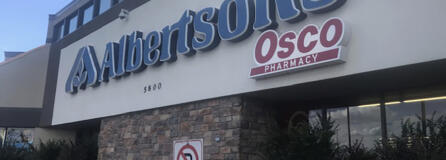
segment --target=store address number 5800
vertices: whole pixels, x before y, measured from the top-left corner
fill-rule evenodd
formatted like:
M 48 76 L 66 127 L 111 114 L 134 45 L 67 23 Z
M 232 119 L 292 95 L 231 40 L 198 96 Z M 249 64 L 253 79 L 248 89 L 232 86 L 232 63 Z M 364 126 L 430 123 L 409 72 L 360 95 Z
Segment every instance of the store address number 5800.
M 162 88 L 162 83 L 160 82 L 156 83 L 150 84 L 144 86 L 143 88 L 143 92 L 146 94 L 157 91 L 157 90 L 161 90 Z

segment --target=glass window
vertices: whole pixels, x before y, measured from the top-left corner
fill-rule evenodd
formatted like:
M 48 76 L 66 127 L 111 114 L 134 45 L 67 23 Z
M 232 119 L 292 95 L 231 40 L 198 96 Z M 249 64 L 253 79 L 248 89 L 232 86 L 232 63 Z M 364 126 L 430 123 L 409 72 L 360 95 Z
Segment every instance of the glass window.
M 3 147 L 4 142 L 5 138 L 5 134 L 6 130 L 5 128 L 0 128 L 0 147 Z
M 64 37 L 64 33 L 65 27 L 63 26 L 65 26 L 63 22 L 61 24 L 57 25 L 55 32 L 56 32 L 56 39 L 59 40 L 63 38 Z
M 68 33 L 71 33 L 77 29 L 78 20 L 78 16 L 77 15 L 69 19 L 69 26 Z
M 122 2 L 122 0 L 112 0 L 113 5 L 117 5 L 115 4 Z
M 420 120 L 417 116 L 421 116 L 421 106 L 420 102 L 416 102 L 418 103 L 403 103 L 390 105 L 386 105 L 386 114 L 387 124 L 388 136 L 396 135 L 397 136 L 401 136 L 402 129 L 402 123 L 408 121 L 412 122 L 410 123 L 415 123 L 420 121 Z
M 309 111 L 308 115 L 309 121 L 310 124 L 313 125 L 317 125 L 318 123 L 318 116 L 322 115 L 322 110 L 320 109 L 316 110 L 313 110 Z
M 106 11 L 111 8 L 112 4 L 112 1 L 110 0 L 100 0 L 99 7 L 99 14 L 101 14 L 105 12 Z
M 5 143 L 9 145 L 12 145 L 18 148 L 25 148 L 29 147 L 33 144 L 34 136 L 34 130 L 30 128 L 8 128 L 6 138 Z
M 88 7 L 83 10 L 83 19 L 82 24 L 85 24 L 89 22 L 93 19 L 94 7 L 93 5 L 92 5 Z
M 334 142 L 335 142 L 341 145 L 345 145 L 348 146 L 348 125 L 347 112 L 347 108 L 335 108 L 333 109 L 328 109 L 327 112 L 329 117 L 334 121 L 336 129 L 335 128 Z
M 436 119 L 440 117 L 441 116 L 446 114 L 446 100 L 439 100 L 435 101 L 431 101 L 425 102 L 426 110 L 426 119 L 430 119 L 434 118 Z M 433 117 L 434 115 L 435 112 L 435 117 Z
M 351 107 L 350 110 L 350 119 L 351 129 L 350 133 L 351 133 L 352 144 L 356 141 L 362 141 L 362 143 L 365 147 L 370 148 L 374 146 L 376 141 L 380 139 L 381 137 L 381 126 L 380 111 L 380 107 Z

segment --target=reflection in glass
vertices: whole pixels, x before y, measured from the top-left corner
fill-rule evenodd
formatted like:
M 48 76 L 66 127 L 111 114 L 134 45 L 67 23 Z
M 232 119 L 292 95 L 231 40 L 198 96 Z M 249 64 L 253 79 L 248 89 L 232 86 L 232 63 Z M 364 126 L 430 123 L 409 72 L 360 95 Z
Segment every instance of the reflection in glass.
M 90 6 L 84 10 L 83 15 L 83 20 L 82 24 L 85 24 L 89 22 L 93 19 L 94 8 L 92 4 L 91 6 Z
M 309 111 L 308 116 L 310 125 L 312 125 L 313 126 L 318 124 L 318 115 L 321 115 L 322 114 L 322 110 L 320 109 L 318 110 L 313 110 Z
M 365 147 L 371 148 L 375 145 L 375 141 L 381 138 L 381 129 L 380 112 L 380 108 L 378 107 L 352 107 L 350 108 L 351 128 L 351 135 L 352 143 L 356 141 L 362 141 Z
M 9 145 L 12 145 L 18 148 L 26 148 L 31 146 L 29 145 L 32 145 L 34 137 L 33 129 L 27 128 L 8 128 L 6 138 L 5 143 Z
M 336 108 L 332 109 L 328 109 L 327 114 L 328 112 L 329 117 L 335 122 L 336 132 L 335 130 L 334 142 L 335 142 L 341 145 L 345 145 L 348 146 L 348 125 L 347 112 L 347 108 Z
M 391 105 L 386 106 L 386 113 L 387 123 L 388 135 L 390 136 L 394 135 L 399 136 L 401 136 L 401 126 L 403 121 L 417 122 L 421 119 L 417 118 L 420 116 L 421 112 L 421 105 L 418 101 L 417 103 L 403 103 Z
M 426 118 L 431 120 L 435 112 L 435 119 L 439 118 L 440 116 L 445 114 L 446 112 L 446 100 L 438 100 L 436 101 L 431 101 L 425 102 L 426 108 Z
M 373 105 L 375 106 L 364 107 L 336 108 L 328 109 L 326 113 L 335 123 L 336 130 L 333 139 L 337 144 L 348 146 L 350 136 L 352 144 L 356 141 L 361 141 L 364 146 L 371 149 L 377 142 L 380 143 L 381 137 L 381 111 L 379 106 Z M 414 124 L 415 129 L 422 129 L 423 125 L 422 121 L 423 103 L 425 104 L 425 116 L 428 122 L 434 117 L 436 121 L 440 116 L 444 116 L 446 112 L 446 100 L 434 100 L 422 102 L 401 103 L 397 102 L 393 103 L 386 103 L 385 116 L 386 120 L 385 124 L 387 128 L 387 135 L 391 138 L 394 136 L 401 136 L 402 132 L 402 122 L 409 121 L 411 122 L 408 124 Z M 311 125 L 316 125 L 318 122 L 318 115 L 322 114 L 324 110 L 321 109 L 317 110 L 310 110 L 308 113 L 308 120 Z M 349 130 L 349 126 L 348 115 L 350 115 L 350 132 Z M 429 136 L 430 130 L 425 130 Z
M 4 142 L 5 138 L 5 136 L 6 128 L 0 128 L 0 147 L 3 147 Z
M 111 0 L 113 1 L 113 5 L 114 5 L 123 1 L 124 0 Z
M 72 17 L 69 21 L 69 31 L 68 29 L 69 32 L 67 33 L 71 33 L 77 29 L 78 16 L 76 16 Z
M 100 0 L 99 14 L 101 14 L 105 12 L 106 11 L 111 8 L 112 4 L 111 5 L 111 0 Z
M 63 23 L 61 24 L 56 28 L 57 35 L 56 39 L 57 37 L 57 40 L 62 39 L 64 35 L 64 31 L 65 27 L 63 26 L 65 26 Z

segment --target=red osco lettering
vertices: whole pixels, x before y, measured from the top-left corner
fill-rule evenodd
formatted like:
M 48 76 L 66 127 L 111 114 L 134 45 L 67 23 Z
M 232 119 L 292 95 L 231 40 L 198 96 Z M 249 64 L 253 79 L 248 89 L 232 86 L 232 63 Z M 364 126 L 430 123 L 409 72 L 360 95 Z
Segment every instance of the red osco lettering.
M 321 30 L 320 37 L 320 39 L 322 46 L 327 47 L 332 47 L 337 44 L 338 44 L 342 37 L 344 28 L 343 23 L 340 19 L 335 18 L 326 22 Z M 328 40 L 328 32 L 331 26 L 335 27 L 335 34 L 331 40 Z
M 264 32 L 258 40 L 257 43 L 255 50 L 255 58 L 258 63 L 265 63 L 269 61 L 273 56 L 277 48 L 278 38 L 275 32 L 270 30 L 271 31 L 268 31 Z M 269 40 L 270 42 L 270 47 L 266 55 L 264 56 L 262 53 L 262 49 L 266 40 Z
M 286 48 L 287 50 L 288 51 L 283 51 L 283 50 L 278 52 L 278 57 L 281 58 L 286 58 L 290 56 L 294 51 L 295 50 L 295 46 L 293 42 L 291 40 L 296 38 L 296 34 L 293 32 L 288 32 L 281 36 L 280 40 L 279 41 L 279 46 L 282 48 Z M 288 39 L 290 40 L 287 40 Z
M 301 30 L 297 43 L 298 49 L 301 53 L 307 53 L 314 49 L 317 44 L 317 40 L 311 41 L 308 46 L 305 46 L 305 39 L 307 34 L 315 35 L 318 34 L 318 28 L 315 26 L 308 26 Z

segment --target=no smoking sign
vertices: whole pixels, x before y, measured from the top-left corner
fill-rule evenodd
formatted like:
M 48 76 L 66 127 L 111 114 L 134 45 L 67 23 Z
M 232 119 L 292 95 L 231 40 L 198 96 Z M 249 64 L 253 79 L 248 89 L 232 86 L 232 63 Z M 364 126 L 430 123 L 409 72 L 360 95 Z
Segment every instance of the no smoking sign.
M 203 160 L 203 139 L 196 139 L 192 140 L 182 140 L 174 141 L 174 160 Z

